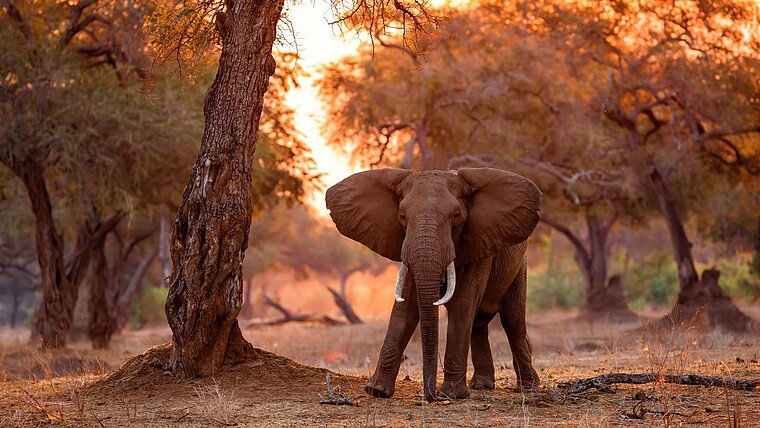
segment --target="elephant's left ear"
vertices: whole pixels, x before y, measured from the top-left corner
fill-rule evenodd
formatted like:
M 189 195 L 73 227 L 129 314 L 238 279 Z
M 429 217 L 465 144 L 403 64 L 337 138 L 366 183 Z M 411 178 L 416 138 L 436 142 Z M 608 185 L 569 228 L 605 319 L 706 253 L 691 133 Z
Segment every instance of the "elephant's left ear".
M 468 215 L 456 247 L 457 263 L 464 264 L 490 255 L 502 248 L 520 243 L 526 240 L 534 230 L 540 218 L 542 193 L 532 181 L 518 174 L 491 168 L 463 168 L 458 170 L 458 175 L 470 188 L 467 204 Z

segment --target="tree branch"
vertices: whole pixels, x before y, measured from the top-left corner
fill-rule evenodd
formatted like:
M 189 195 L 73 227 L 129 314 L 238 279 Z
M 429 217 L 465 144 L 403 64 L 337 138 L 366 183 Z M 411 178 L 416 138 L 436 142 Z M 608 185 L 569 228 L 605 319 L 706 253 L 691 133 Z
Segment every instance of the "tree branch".
M 421 67 L 421 62 L 418 54 L 406 46 L 387 42 L 381 37 L 379 32 L 376 32 L 374 37 L 380 44 L 382 46 L 387 48 L 400 50 L 402 52 L 409 55 L 415 65 L 415 68 L 419 70 Z
M 575 234 L 567 227 L 542 215 L 540 221 L 556 230 L 565 236 L 573 245 L 584 260 L 590 262 L 591 258 L 589 252 L 584 245 L 580 238 Z
M 17 7 L 9 0 L 2 0 L 7 14 L 11 20 L 16 22 L 24 37 L 28 45 L 36 52 L 36 47 L 33 35 L 31 29 L 28 22 L 22 15 Z
M 85 9 L 99 0 L 80 0 L 79 2 L 71 6 L 71 12 L 68 25 L 61 38 L 59 43 L 59 47 L 62 48 L 68 45 L 73 38 L 81 31 L 97 19 L 94 15 L 87 16 L 82 20 L 80 20 Z
M 362 324 L 363 322 L 353 309 L 349 302 L 339 293 L 330 287 L 328 285 L 327 289 L 332 295 L 335 303 L 339 307 L 346 317 L 351 324 Z

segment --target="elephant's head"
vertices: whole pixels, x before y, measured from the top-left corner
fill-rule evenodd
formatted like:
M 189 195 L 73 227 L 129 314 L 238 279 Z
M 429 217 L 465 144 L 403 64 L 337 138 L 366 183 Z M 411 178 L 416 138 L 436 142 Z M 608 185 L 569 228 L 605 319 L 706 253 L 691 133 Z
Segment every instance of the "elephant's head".
M 326 204 L 339 231 L 389 259 L 402 262 L 396 289 L 396 300 L 402 302 L 401 291 L 408 270 L 417 295 L 423 345 L 423 371 L 426 399 L 434 399 L 437 367 L 438 321 L 438 305 L 445 304 L 454 294 L 456 283 L 455 266 L 469 263 L 489 256 L 501 249 L 525 241 L 538 223 L 542 193 L 531 181 L 514 173 L 488 168 L 464 168 L 455 173 L 440 171 L 413 171 L 397 169 L 384 169 L 361 172 L 348 177 L 326 191 Z M 447 286 L 444 296 L 440 296 L 440 285 L 445 278 Z

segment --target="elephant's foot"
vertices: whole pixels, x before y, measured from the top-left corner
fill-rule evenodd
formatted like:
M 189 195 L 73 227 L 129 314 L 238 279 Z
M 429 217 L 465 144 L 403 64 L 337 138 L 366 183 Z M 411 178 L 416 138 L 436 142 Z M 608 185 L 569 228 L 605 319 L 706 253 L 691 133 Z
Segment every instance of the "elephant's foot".
M 540 383 L 540 379 L 536 371 L 531 367 L 522 373 L 517 373 L 517 385 L 515 389 L 518 392 L 528 391 L 532 391 L 537 390 Z
M 473 390 L 490 390 L 494 389 L 494 380 L 493 376 L 489 376 L 480 374 L 474 374 L 470 382 L 470 388 Z
M 389 380 L 376 374 L 375 373 L 368 381 L 365 385 L 364 390 L 369 394 L 376 397 L 389 398 L 393 396 L 395 388 L 395 380 Z
M 444 381 L 437 393 L 437 398 L 440 400 L 465 399 L 469 397 L 469 389 L 466 384 L 464 380 L 459 382 L 455 382 L 444 380 Z

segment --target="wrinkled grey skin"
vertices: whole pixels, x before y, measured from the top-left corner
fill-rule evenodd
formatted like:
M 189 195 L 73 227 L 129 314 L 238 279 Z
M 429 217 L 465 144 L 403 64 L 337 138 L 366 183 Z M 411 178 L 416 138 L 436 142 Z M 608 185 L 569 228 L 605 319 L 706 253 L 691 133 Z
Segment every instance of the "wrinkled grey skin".
M 445 398 L 466 398 L 469 394 L 466 376 L 468 350 L 471 343 L 474 374 L 469 388 L 488 389 L 494 387 L 494 369 L 486 327 L 497 313 L 510 342 L 518 384 L 521 388 L 534 389 L 540 381 L 532 365 L 532 352 L 526 330 L 526 241 L 539 220 L 541 193 L 531 181 L 514 173 L 488 168 L 464 168 L 455 173 L 442 171 L 374 170 L 354 174 L 327 190 L 326 202 L 332 218 L 340 232 L 388 258 L 403 262 L 409 269 L 403 288 L 404 302 L 395 302 L 375 373 L 365 387 L 368 393 L 382 397 L 392 397 L 403 353 L 417 324 L 421 324 L 423 360 L 424 395 L 428 401 Z M 445 305 L 448 312 L 447 342 L 444 360 L 444 380 L 440 388 L 436 388 L 438 349 L 438 306 L 433 305 L 443 294 L 447 267 L 452 260 L 456 267 L 456 288 L 452 298 Z

